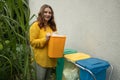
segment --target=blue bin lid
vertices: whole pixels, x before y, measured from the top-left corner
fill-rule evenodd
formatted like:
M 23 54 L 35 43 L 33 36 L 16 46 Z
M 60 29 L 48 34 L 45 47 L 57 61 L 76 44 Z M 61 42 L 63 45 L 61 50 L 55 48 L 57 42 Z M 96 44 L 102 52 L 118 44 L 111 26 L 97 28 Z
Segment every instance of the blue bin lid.
M 98 73 L 103 70 L 107 69 L 110 65 L 107 61 L 101 59 L 95 58 L 89 58 L 87 59 L 75 61 L 77 62 L 75 63 L 83 67 L 88 69 L 94 73 L 96 73 L 94 74 Z

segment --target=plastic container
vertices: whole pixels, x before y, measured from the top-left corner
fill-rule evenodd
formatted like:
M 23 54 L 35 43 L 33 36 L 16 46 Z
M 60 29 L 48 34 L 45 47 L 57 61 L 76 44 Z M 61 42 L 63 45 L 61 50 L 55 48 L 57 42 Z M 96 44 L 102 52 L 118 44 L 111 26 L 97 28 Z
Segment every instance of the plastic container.
M 107 69 L 110 65 L 107 61 L 96 58 L 89 58 L 87 59 L 75 61 L 77 62 L 75 63 L 91 71 L 94 75 L 96 79 L 97 80 L 106 80 L 106 71 Z M 93 76 L 91 76 L 91 74 L 84 69 L 80 69 L 80 80 L 94 80 Z
M 48 46 L 48 56 L 51 58 L 59 58 L 63 57 L 64 49 L 66 38 L 66 36 L 64 35 L 54 35 L 50 36 L 50 38 Z
M 58 58 L 57 62 L 56 71 L 56 80 L 62 80 L 63 74 L 64 64 L 65 66 L 64 61 L 65 61 L 64 58 Z M 76 51 L 78 50 L 70 49 L 67 48 L 66 50 L 65 48 L 63 54 L 65 55 L 66 54 L 70 54 L 78 52 Z
M 74 63 L 75 61 L 80 60 L 86 59 L 92 57 L 90 55 L 85 53 L 78 52 L 76 53 L 68 54 L 64 55 L 64 58 L 66 58 L 64 68 L 63 75 L 65 79 L 66 80 L 78 80 L 79 78 L 79 72 L 78 74 L 79 70 Z

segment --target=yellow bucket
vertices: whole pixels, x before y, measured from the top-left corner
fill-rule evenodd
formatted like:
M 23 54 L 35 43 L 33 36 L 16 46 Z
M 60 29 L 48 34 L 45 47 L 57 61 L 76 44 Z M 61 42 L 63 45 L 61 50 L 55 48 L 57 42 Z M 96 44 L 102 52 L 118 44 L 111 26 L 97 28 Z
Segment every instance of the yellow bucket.
M 64 52 L 64 48 L 66 39 L 66 36 L 64 35 L 52 35 L 54 36 L 50 36 L 50 39 L 48 45 L 48 56 L 51 58 L 59 58 L 63 57 Z

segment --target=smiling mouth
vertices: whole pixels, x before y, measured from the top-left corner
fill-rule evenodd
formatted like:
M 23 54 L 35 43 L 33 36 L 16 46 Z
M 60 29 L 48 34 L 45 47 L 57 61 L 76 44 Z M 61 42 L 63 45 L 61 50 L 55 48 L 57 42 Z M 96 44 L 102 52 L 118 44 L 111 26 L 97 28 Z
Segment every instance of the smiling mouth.
M 46 19 L 50 19 L 52 17 L 47 16 L 49 17 L 45 17 Z

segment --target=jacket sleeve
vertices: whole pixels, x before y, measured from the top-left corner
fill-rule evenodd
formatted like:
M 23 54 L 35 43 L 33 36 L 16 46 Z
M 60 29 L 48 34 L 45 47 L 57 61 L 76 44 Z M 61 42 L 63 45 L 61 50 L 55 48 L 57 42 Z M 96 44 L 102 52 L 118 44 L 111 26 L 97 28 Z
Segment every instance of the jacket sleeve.
M 45 45 L 46 41 L 46 37 L 39 38 L 39 34 L 40 32 L 39 28 L 37 24 L 33 23 L 33 24 L 30 28 L 30 32 L 29 30 L 30 34 L 30 43 L 32 47 L 37 48 L 43 48 Z

